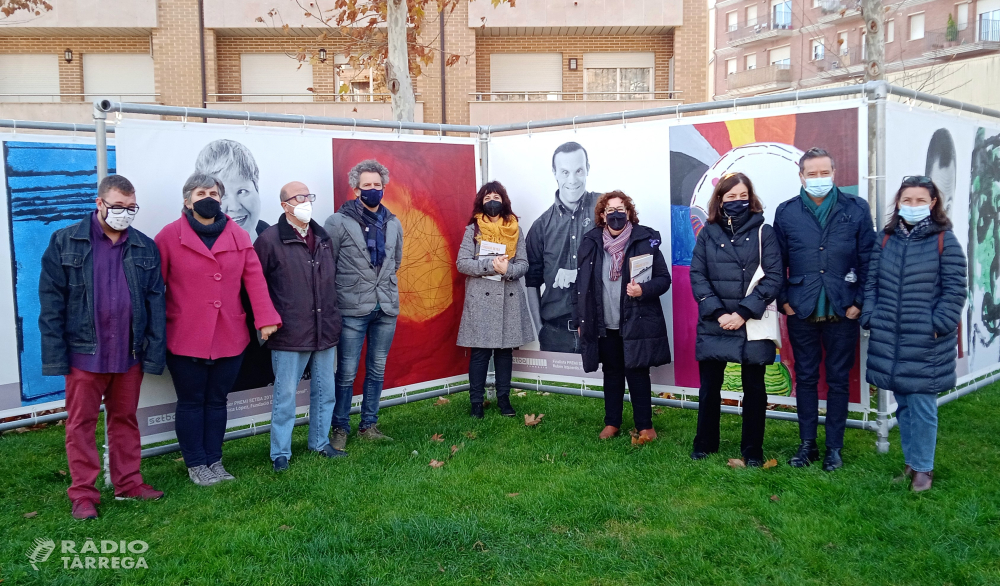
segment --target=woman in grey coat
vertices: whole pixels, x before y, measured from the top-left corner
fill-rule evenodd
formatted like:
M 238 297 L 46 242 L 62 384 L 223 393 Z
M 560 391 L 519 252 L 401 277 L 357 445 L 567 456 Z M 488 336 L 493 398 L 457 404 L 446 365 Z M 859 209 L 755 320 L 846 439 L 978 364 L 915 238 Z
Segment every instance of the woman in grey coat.
M 524 287 L 521 281 L 528 267 L 524 238 L 504 187 L 496 181 L 484 184 L 477 193 L 472 216 L 466 230 L 457 260 L 457 269 L 467 276 L 464 306 L 457 341 L 457 345 L 470 348 L 470 385 L 471 417 L 482 418 L 486 378 L 490 359 L 494 359 L 498 404 L 503 416 L 512 417 L 516 414 L 509 399 L 513 360 L 513 349 L 535 340 Z

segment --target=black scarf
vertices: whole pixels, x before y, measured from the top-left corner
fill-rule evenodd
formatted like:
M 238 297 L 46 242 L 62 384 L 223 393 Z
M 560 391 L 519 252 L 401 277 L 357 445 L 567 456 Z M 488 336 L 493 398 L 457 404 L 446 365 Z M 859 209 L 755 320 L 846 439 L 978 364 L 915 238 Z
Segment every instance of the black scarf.
M 182 211 L 190 225 L 205 245 L 208 250 L 211 250 L 217 239 L 224 229 L 229 219 L 221 210 L 212 224 L 205 225 L 198 221 L 194 216 L 192 211 L 185 207 Z

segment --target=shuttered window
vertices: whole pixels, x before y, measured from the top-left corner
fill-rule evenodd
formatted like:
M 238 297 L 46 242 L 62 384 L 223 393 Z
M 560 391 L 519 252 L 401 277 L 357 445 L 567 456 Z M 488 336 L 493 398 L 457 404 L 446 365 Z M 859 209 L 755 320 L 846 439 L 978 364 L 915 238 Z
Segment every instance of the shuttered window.
M 241 54 L 241 78 L 243 102 L 311 102 L 314 98 L 309 90 L 313 85 L 313 76 L 312 65 L 307 62 L 300 64 L 296 59 L 280 54 Z
M 156 102 L 153 57 L 148 54 L 102 54 L 94 53 L 82 55 L 84 90 L 87 101 L 102 99 L 127 102 Z
M 59 81 L 59 55 L 35 54 L 0 54 L 0 102 L 58 102 L 60 90 Z
M 491 92 L 498 95 L 493 99 L 525 99 L 524 93 L 551 93 L 551 99 L 557 99 L 562 89 L 562 53 L 497 53 L 490 55 L 490 74 Z M 528 99 L 545 99 L 549 96 L 528 96 Z M 519 91 L 522 95 L 516 96 Z

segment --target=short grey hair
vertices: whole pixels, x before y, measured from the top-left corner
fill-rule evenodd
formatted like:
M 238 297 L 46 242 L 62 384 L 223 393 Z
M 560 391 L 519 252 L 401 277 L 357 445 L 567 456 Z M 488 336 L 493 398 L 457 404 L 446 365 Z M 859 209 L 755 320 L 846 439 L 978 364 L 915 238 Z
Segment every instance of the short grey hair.
M 377 173 L 380 175 L 383 187 L 389 183 L 389 170 L 375 159 L 367 159 L 355 165 L 350 171 L 348 175 L 349 186 L 353 189 L 358 188 L 360 184 L 360 175 L 363 173 Z
M 214 176 L 206 173 L 199 172 L 195 172 L 187 179 L 182 189 L 183 197 L 185 202 L 190 201 L 193 191 L 200 188 L 207 189 L 214 187 L 218 187 L 220 198 L 225 195 L 225 189 L 223 183 Z

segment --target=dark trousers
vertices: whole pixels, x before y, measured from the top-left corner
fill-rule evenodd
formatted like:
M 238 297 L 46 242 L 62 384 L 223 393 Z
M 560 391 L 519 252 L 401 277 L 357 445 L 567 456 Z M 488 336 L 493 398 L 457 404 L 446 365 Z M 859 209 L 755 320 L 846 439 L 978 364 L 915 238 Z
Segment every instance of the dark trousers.
M 794 358 L 796 403 L 801 441 L 817 439 L 818 415 L 818 390 L 820 366 L 825 350 L 825 371 L 828 388 L 826 422 L 826 447 L 842 449 L 848 411 L 850 373 L 855 361 L 857 345 L 860 333 L 858 320 L 841 319 L 837 321 L 812 322 L 791 316 L 786 320 Z
M 598 349 L 604 377 L 605 413 L 604 425 L 621 428 L 625 393 L 627 384 L 632 405 L 635 428 L 640 431 L 652 428 L 651 382 L 649 368 L 625 369 L 624 343 L 618 330 L 607 329 L 606 336 L 598 338 Z
M 491 355 L 494 361 L 497 397 L 509 396 L 511 383 L 513 359 L 513 349 L 471 348 L 469 369 L 470 383 L 470 402 L 480 404 L 484 401 L 485 391 L 485 386 Z
M 742 420 L 741 453 L 744 458 L 763 459 L 763 443 L 766 419 L 767 397 L 765 383 L 765 365 L 743 364 L 741 368 L 741 375 L 743 395 L 742 410 Z M 694 452 L 716 453 L 719 449 L 720 438 L 721 390 L 724 380 L 724 373 L 727 363 L 722 361 L 705 360 L 699 362 L 700 381 L 698 419 L 696 436 L 694 440 Z
M 241 366 L 243 355 L 209 360 L 175 355 L 167 353 L 167 365 L 173 380 L 177 396 L 175 420 L 175 431 L 186 466 L 191 467 L 213 464 L 221 460 L 223 439 L 227 424 L 227 395 L 232 390 Z
M 568 317 L 549 321 L 543 321 L 539 337 L 540 350 L 550 352 L 579 353 L 578 335 L 575 330 L 571 331 L 568 327 L 569 315 Z

